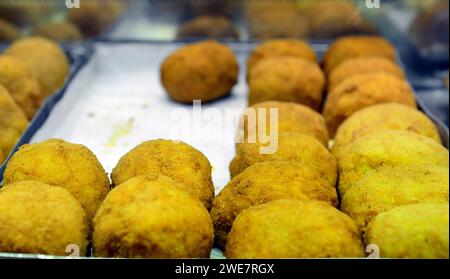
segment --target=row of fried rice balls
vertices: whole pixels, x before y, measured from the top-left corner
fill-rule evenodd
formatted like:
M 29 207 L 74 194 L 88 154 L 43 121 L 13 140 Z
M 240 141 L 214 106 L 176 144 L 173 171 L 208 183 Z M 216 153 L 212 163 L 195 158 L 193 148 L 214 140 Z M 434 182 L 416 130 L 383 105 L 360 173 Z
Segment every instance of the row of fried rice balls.
M 250 109 L 257 120 L 261 109 L 266 109 L 266 136 L 271 134 L 269 109 L 278 108 L 277 151 L 271 154 L 260 153 L 264 142 L 251 142 L 250 137 L 258 128 L 250 129 L 247 111 L 241 120 L 238 135 L 243 135 L 243 141 L 236 144 L 236 155 L 230 165 L 231 180 L 215 199 L 211 211 L 217 244 L 224 249 L 226 256 L 232 258 L 364 257 L 364 244 L 380 246 L 382 257 L 431 258 L 448 257 L 448 150 L 442 146 L 437 128 L 427 116 L 417 110 L 414 95 L 405 79 L 403 71 L 395 62 L 395 50 L 385 39 L 374 36 L 351 36 L 342 38 L 333 43 L 324 58 L 323 73 L 317 62 L 316 55 L 309 45 L 300 40 L 274 40 L 266 42 L 255 48 L 247 62 L 247 75 Z M 176 64 L 177 72 L 184 70 L 186 58 L 194 63 L 187 66 L 186 74 L 182 79 L 185 101 L 190 103 L 193 90 L 189 93 L 189 83 L 208 80 L 207 73 L 198 74 L 202 67 L 191 67 L 211 44 L 220 45 L 210 40 L 182 48 L 186 53 L 176 59 L 169 57 L 162 66 L 162 79 L 167 91 L 172 94 L 164 75 L 171 69 L 170 63 Z M 233 78 L 217 75 L 216 82 L 224 81 L 222 93 L 227 94 L 234 84 L 238 66 L 229 68 L 223 63 L 219 69 L 233 69 Z M 329 138 L 334 138 L 331 153 L 328 149 Z M 224 59 L 233 61 L 230 49 Z M 189 51 L 189 47 L 198 48 L 198 54 Z M 213 83 L 199 82 L 205 88 Z M 214 72 L 212 63 L 208 73 Z M 210 53 L 219 54 L 218 49 Z M 204 97 L 197 94 L 194 99 Z M 350 189 L 355 184 L 360 186 Z
M 31 37 L 18 40 L 0 54 L 0 164 L 2 164 L 31 120 L 46 98 L 51 95 L 62 86 L 69 72 L 69 62 L 64 52 L 57 43 L 47 39 L 39 37 Z

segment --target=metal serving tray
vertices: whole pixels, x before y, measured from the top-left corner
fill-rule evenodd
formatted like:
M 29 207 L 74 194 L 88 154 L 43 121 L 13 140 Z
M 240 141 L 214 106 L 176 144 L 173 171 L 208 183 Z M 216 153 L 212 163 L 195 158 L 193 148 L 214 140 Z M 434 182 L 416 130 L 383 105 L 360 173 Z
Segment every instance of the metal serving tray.
M 173 133 L 173 128 L 185 119 L 173 118 L 174 112 L 181 113 L 188 118 L 194 115 L 193 106 L 177 104 L 168 98 L 160 82 L 159 74 L 160 64 L 166 56 L 183 44 L 153 41 L 121 41 L 99 40 L 91 45 L 74 68 L 64 87 L 54 96 L 49 99 L 38 113 L 14 150 L 22 144 L 29 142 L 36 142 L 55 137 L 86 145 L 95 153 L 109 174 L 120 157 L 132 148 L 143 141 L 158 138 L 167 138 L 185 141 L 201 151 L 209 158 L 213 167 L 213 179 L 217 194 L 229 180 L 228 165 L 235 153 L 234 145 L 235 125 L 225 125 L 222 120 L 210 119 L 202 126 L 204 134 L 211 136 L 221 134 L 223 142 L 199 141 L 186 135 Z M 247 104 L 247 91 L 245 77 L 245 61 L 258 42 L 249 43 L 227 42 L 238 58 L 240 66 L 239 83 L 233 88 L 230 96 L 211 103 L 202 104 L 202 112 L 212 109 L 223 113 L 228 109 L 244 109 Z M 418 101 L 419 107 L 434 121 L 439 129 L 444 144 L 448 149 L 449 139 L 448 128 Z M 0 253 L 0 258 L 65 258 L 53 256 L 28 254 Z M 312 42 L 312 46 L 320 58 L 328 48 L 328 43 L 320 42 Z M 218 249 L 212 249 L 211 258 L 223 257 Z M 0 180 L 4 170 L 4 165 L 0 170 Z

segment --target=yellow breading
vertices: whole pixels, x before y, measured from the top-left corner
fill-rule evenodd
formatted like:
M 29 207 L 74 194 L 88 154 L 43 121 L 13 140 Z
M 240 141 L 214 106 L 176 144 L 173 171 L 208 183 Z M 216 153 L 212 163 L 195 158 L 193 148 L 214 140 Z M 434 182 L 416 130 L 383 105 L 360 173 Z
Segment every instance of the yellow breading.
M 0 166 L 6 158 L 6 157 L 10 152 L 17 142 L 21 135 L 28 125 L 28 121 L 24 113 L 18 106 L 10 95 L 6 88 L 4 88 L 0 83 L 0 150 L 2 150 L 0 153 Z
M 233 222 L 237 215 L 243 210 L 252 206 L 259 205 L 275 200 L 280 199 L 317 200 L 321 200 L 335 206 L 338 204 L 336 189 L 330 186 L 329 182 L 313 170 L 299 163 L 293 162 L 274 161 L 253 164 L 231 180 L 223 189 L 215 199 L 211 211 L 211 215 L 215 228 L 216 241 L 222 246 L 225 246 L 227 235 L 231 228 Z
M 37 36 L 41 36 L 53 40 L 63 42 L 78 41 L 83 39 L 83 35 L 77 26 L 73 23 L 69 21 L 65 21 L 63 22 L 52 22 L 41 25 L 33 29 L 33 35 Z
M 315 52 L 308 43 L 302 40 L 294 39 L 272 39 L 264 42 L 257 46 L 252 52 L 250 56 L 247 61 L 247 77 L 256 64 L 263 60 L 268 58 L 291 57 L 295 57 L 304 59 L 313 62 L 317 63 L 317 58 Z
M 50 96 L 57 90 L 62 87 L 69 72 L 69 62 L 63 50 L 54 42 L 48 39 L 40 37 L 28 37 L 15 41 L 4 53 L 22 61 L 27 67 L 31 74 L 38 82 L 44 96 Z
M 237 217 L 229 234 L 225 253 L 228 258 L 342 258 L 364 257 L 364 251 L 358 230 L 352 219 L 332 206 L 324 202 L 316 201 L 278 200 L 266 204 L 249 208 L 241 212 Z
M 300 103 L 310 107 L 315 110 L 319 110 L 322 102 L 324 86 L 325 86 L 325 78 L 320 68 L 316 63 L 296 57 L 274 57 L 264 59 L 252 68 L 249 77 L 249 105 L 264 101 L 271 101 L 269 100 L 292 102 Z
M 351 77 L 341 83 L 330 92 L 326 99 L 323 111 L 330 135 L 333 137 L 341 123 L 357 111 L 376 104 L 393 102 L 397 103 L 401 103 L 412 107 L 416 107 L 416 103 L 414 94 L 407 82 L 389 74 L 381 73 L 376 74 L 370 73 L 368 74 L 362 74 Z
M 395 61 L 396 57 L 396 52 L 393 46 L 385 39 L 379 36 L 371 36 L 358 35 L 354 36 L 346 36 L 336 40 L 330 47 L 326 53 L 324 59 L 324 68 L 328 76 L 332 71 L 334 69 L 343 62 L 349 59 L 361 57 L 383 57 L 392 61 Z
M 250 166 L 258 162 L 277 161 L 285 161 L 298 162 L 315 170 L 334 187 L 337 179 L 337 167 L 336 160 L 326 148 L 318 141 L 312 137 L 294 132 L 279 132 L 277 137 L 278 143 L 276 147 L 272 142 L 272 146 L 277 148 L 274 153 L 268 154 L 262 154 L 260 149 L 269 146 L 260 142 L 252 143 L 246 142 L 236 144 L 236 155 L 230 164 L 230 171 L 231 177 L 236 176 Z
M 213 226 L 209 214 L 200 201 L 192 197 L 184 191 L 179 189 L 184 187 L 165 175 L 154 175 L 152 176 L 140 176 L 133 178 L 111 190 L 96 215 L 94 221 L 93 247 L 95 256 L 110 257 L 155 258 L 205 258 L 209 256 L 213 243 Z
M 366 243 L 375 244 L 379 246 L 381 258 L 449 258 L 449 204 L 413 204 L 399 207 L 380 214 L 370 223 L 366 239 Z
M 4 175 L 4 182 L 6 185 L 17 182 L 27 180 L 33 180 L 38 181 L 52 185 L 64 187 L 78 200 L 84 209 L 89 221 L 93 218 L 98 208 L 108 192 L 110 188 L 109 180 L 105 171 L 96 157 L 88 148 L 82 145 L 70 143 L 59 139 L 51 139 L 43 142 L 23 145 L 19 149 L 12 157 L 7 166 Z
M 9 92 L 17 104 L 25 113 L 28 119 L 32 119 L 34 115 L 41 105 L 45 96 L 42 95 L 40 87 L 36 80 L 32 77 L 25 64 L 21 61 L 12 57 L 4 55 L 0 55 L 0 82 Z
M 75 244 L 79 249 L 79 256 L 85 256 L 87 247 L 88 227 L 86 215 L 79 203 L 65 188 L 57 187 L 35 181 L 22 181 L 8 185 L 0 190 L 0 232 L 1 236 L 0 241 L 0 252 L 19 253 L 34 253 L 67 256 L 70 254 L 66 251 L 67 246 Z
M 334 139 L 334 143 L 332 152 L 337 158 L 345 147 L 357 139 L 376 131 L 385 130 L 403 130 L 417 133 L 430 138 L 441 144 L 440 136 L 436 126 L 425 114 L 415 109 L 405 105 L 396 103 L 386 103 L 368 107 L 357 111 L 344 121 L 338 129 Z
M 417 165 L 428 165 L 449 168 L 449 154 L 448 150 L 438 143 L 431 139 L 412 132 L 392 130 L 385 130 L 372 133 L 358 139 L 344 149 L 342 155 L 338 158 L 339 176 L 339 191 L 342 196 L 365 175 L 370 173 L 382 167 L 408 166 Z
M 344 80 L 350 77 L 361 74 L 374 73 L 385 73 L 393 75 L 401 79 L 405 79 L 405 75 L 401 67 L 392 61 L 388 59 L 381 57 L 363 57 L 359 58 L 355 58 L 346 60 L 333 70 L 328 79 L 328 91 L 331 91 Z
M 400 206 L 417 203 L 441 203 L 448 204 L 449 200 L 449 169 L 445 167 L 441 167 L 422 165 L 414 165 L 410 166 L 383 167 L 363 177 L 352 187 L 346 192 L 342 199 L 341 209 L 355 220 L 361 231 L 365 232 L 368 224 L 374 217 L 381 213 Z
M 168 56 L 163 62 L 161 66 L 161 81 L 168 94 L 173 100 L 183 103 L 192 103 L 193 100 L 210 101 L 214 100 L 229 94 L 231 89 L 237 82 L 239 65 L 236 58 L 232 51 L 225 45 L 211 40 L 191 44 L 181 47 Z
M 264 135 L 270 135 L 271 128 L 275 130 L 270 120 L 274 115 L 271 114 L 271 109 L 277 109 L 278 125 L 277 131 L 296 132 L 311 136 L 315 138 L 326 146 L 328 146 L 328 133 L 325 121 L 322 115 L 308 107 L 300 104 L 289 102 L 268 101 L 252 105 L 244 114 L 241 118 L 239 128 L 239 132 L 243 139 L 244 140 L 248 140 L 248 132 Z M 265 114 L 266 128 L 265 133 L 259 133 L 259 117 Z M 255 116 L 255 124 L 249 121 L 249 115 Z
M 211 166 L 207 158 L 199 151 L 183 142 L 159 139 L 148 141 L 141 144 L 134 148 L 122 157 L 112 172 L 111 178 L 114 186 L 125 182 L 129 179 L 136 176 L 161 173 L 180 183 L 182 189 L 201 201 L 208 210 L 211 208 L 214 196 L 214 188 L 211 176 Z

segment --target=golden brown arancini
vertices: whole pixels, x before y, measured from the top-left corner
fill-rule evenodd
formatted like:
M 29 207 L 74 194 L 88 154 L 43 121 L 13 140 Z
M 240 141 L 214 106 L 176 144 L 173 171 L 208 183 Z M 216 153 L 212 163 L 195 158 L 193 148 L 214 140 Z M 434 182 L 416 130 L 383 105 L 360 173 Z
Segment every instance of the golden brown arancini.
M 329 204 L 319 201 L 302 201 L 281 199 L 262 205 L 248 208 L 241 212 L 237 217 L 228 236 L 225 254 L 227 258 L 338 258 L 342 257 L 351 258 L 364 256 L 364 251 L 358 230 L 352 219 Z
M 0 241 L 0 252 L 19 253 L 32 253 L 67 256 L 66 248 L 70 245 L 77 245 L 81 256 L 86 254 L 88 231 L 88 226 L 85 212 L 77 200 L 65 189 L 61 187 L 56 187 L 35 181 L 22 181 L 16 183 L 10 184 L 0 189 L 0 232 L 1 236 Z
M 272 161 L 253 164 L 231 180 L 222 190 L 214 200 L 213 206 L 211 210 L 211 215 L 215 229 L 216 241 L 224 248 L 227 236 L 237 215 L 243 210 L 252 206 L 260 205 L 278 199 L 319 200 L 326 202 L 334 206 L 337 206 L 338 201 L 335 187 L 331 187 L 328 181 L 314 170 L 307 167 L 302 164 L 294 162 L 278 161 Z
M 319 110 L 322 102 L 325 79 L 320 67 L 315 63 L 300 58 L 292 57 L 277 57 L 273 58 L 267 58 L 261 61 L 253 67 L 249 77 L 249 105 L 264 101 L 274 100 L 300 103 L 310 107 L 315 110 Z
M 264 120 L 264 115 L 266 115 L 265 121 L 266 125 L 266 130 L 261 132 L 262 135 L 270 135 L 270 130 L 276 131 L 297 132 L 314 137 L 315 138 L 326 146 L 328 146 L 328 131 L 323 116 L 309 107 L 299 104 L 291 102 L 267 101 L 252 105 L 247 111 L 245 111 L 240 120 L 238 135 L 243 141 L 248 139 L 248 134 L 260 135 L 259 126 L 259 116 Z M 278 125 L 276 130 L 274 126 L 272 129 L 271 117 L 274 117 L 271 112 L 273 109 L 277 109 Z M 250 117 L 252 121 L 248 121 Z M 254 119 L 255 124 L 252 124 Z
M 21 36 L 21 32 L 20 31 L 16 26 L 11 23 L 0 18 L 0 43 L 7 42 L 12 42 L 17 39 Z
M 161 173 L 182 184 L 184 190 L 202 202 L 208 210 L 211 208 L 214 196 L 214 188 L 211 176 L 211 166 L 207 158 L 199 151 L 183 142 L 158 139 L 160 140 L 150 140 L 139 145 L 131 150 L 121 158 L 112 172 L 111 176 L 113 185 L 118 185 L 135 176 Z
M 435 141 L 429 138 L 413 132 L 394 130 L 384 130 L 371 133 L 356 140 L 345 148 L 338 159 L 339 175 L 339 191 L 342 196 L 365 175 L 374 171 L 382 167 L 408 166 L 415 165 L 427 165 L 445 167 L 449 168 L 449 153 L 447 149 Z
M 414 94 L 407 82 L 389 74 L 381 73 L 376 74 L 362 74 L 351 77 L 342 82 L 329 93 L 325 102 L 323 113 L 329 130 L 330 136 L 334 137 L 336 131 L 343 121 L 357 111 L 366 107 L 382 103 L 394 102 L 416 107 L 416 103 Z
M 324 59 L 324 67 L 327 75 L 331 74 L 332 70 L 345 61 L 352 58 L 363 57 L 383 57 L 395 62 L 396 56 L 395 48 L 385 39 L 379 36 L 371 36 L 357 35 L 355 36 L 347 36 L 337 39 L 330 47 L 326 53 Z
M 3 156 L 0 156 L 0 166 L 6 157 L 14 146 L 21 135 L 28 125 L 28 121 L 25 115 L 15 102 L 5 87 L 0 84 L 0 148 L 2 151 Z
M 386 103 L 368 107 L 355 112 L 340 125 L 334 138 L 334 143 L 332 152 L 337 158 L 345 147 L 357 139 L 376 131 L 385 130 L 404 130 L 417 133 L 430 138 L 441 144 L 440 136 L 436 126 L 425 114 L 412 107 L 397 103 Z
M 366 238 L 366 244 L 374 244 L 378 246 L 380 250 L 380 257 L 385 258 L 449 258 L 449 204 L 419 204 L 405 205 L 377 215 L 370 224 Z
M 317 59 L 316 55 L 314 51 L 308 43 L 302 40 L 296 39 L 274 39 L 262 43 L 255 48 L 252 52 L 250 56 L 247 61 L 247 77 L 255 65 L 261 61 L 268 58 L 285 57 L 295 57 L 304 59 L 316 63 Z
M 331 91 L 338 85 L 343 81 L 350 77 L 361 74 L 374 73 L 387 73 L 395 76 L 401 79 L 405 79 L 405 75 L 403 69 L 398 65 L 392 61 L 383 57 L 361 57 L 357 58 L 349 59 L 343 62 L 332 71 L 328 78 L 328 91 Z
M 41 25 L 35 28 L 32 33 L 36 36 L 40 36 L 56 41 L 62 42 L 79 41 L 83 39 L 83 35 L 77 26 L 73 23 L 69 21 L 65 21 L 63 22 L 52 22 Z
M 0 55 L 0 82 L 9 92 L 17 104 L 25 113 L 28 119 L 32 119 L 34 115 L 41 105 L 45 96 L 42 95 L 39 85 L 36 80 L 32 77 L 25 64 L 21 60 L 5 55 Z
M 250 166 L 258 162 L 277 161 L 285 161 L 298 162 L 313 169 L 319 173 L 319 175 L 327 180 L 331 186 L 335 187 L 337 178 L 337 170 L 336 161 L 326 147 L 314 138 L 300 133 L 292 132 L 278 132 L 277 143 L 271 142 L 271 145 L 260 142 L 252 143 L 248 142 L 242 143 L 237 143 L 236 148 L 236 155 L 230 164 L 230 169 L 231 177 L 236 176 Z M 262 148 L 268 148 L 268 151 L 276 151 L 272 153 L 264 154 Z
M 102 204 L 94 219 L 93 247 L 95 256 L 109 257 L 156 258 L 204 258 L 209 257 L 214 235 L 212 222 L 208 212 L 200 202 L 181 189 L 184 187 L 168 177 L 160 174 L 156 175 L 135 177 L 112 189 Z
M 449 200 L 449 168 L 424 165 L 414 165 L 410 166 L 384 167 L 374 171 L 361 178 L 357 183 L 346 192 L 342 199 L 341 210 L 354 219 L 359 228 L 362 232 L 366 231 L 367 226 L 374 217 L 381 213 L 400 206 L 417 203 L 443 203 L 448 204 Z
M 4 175 L 4 181 L 5 185 L 26 180 L 33 180 L 65 188 L 78 200 L 86 212 L 89 222 L 94 217 L 95 213 L 108 192 L 110 188 L 109 180 L 105 171 L 96 157 L 88 148 L 82 145 L 70 143 L 59 139 L 51 139 L 39 143 L 27 144 L 21 146 L 8 163 Z
M 40 85 L 43 95 L 46 96 L 52 95 L 58 89 L 63 86 L 65 80 L 69 72 L 69 62 L 63 50 L 54 42 L 48 39 L 40 37 L 28 37 L 15 41 L 4 53 L 20 60 L 25 64 L 32 75 Z
M 214 39 L 229 38 L 233 38 L 235 39 L 239 38 L 239 34 L 236 28 L 230 20 L 223 16 L 206 15 L 200 16 L 183 23 L 179 29 L 177 34 L 177 38 L 209 38 Z
M 205 101 L 211 101 L 229 94 L 232 87 L 236 84 L 238 76 L 238 63 L 236 58 L 232 51 L 225 45 L 211 40 L 210 40 L 183 46 L 176 50 L 165 59 L 161 66 L 161 81 L 168 94 L 173 100 L 183 103 L 191 103 L 195 100 Z

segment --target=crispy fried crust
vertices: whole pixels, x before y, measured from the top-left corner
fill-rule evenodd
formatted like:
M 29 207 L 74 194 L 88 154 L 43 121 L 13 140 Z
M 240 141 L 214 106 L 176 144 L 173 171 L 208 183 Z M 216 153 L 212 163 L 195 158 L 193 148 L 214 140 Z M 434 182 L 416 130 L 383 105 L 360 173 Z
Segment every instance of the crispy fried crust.
M 182 190 L 183 186 L 163 175 L 152 175 L 135 177 L 116 187 L 109 193 L 96 215 L 94 221 L 93 243 L 95 256 L 116 257 L 163 258 L 208 258 L 213 242 L 213 226 L 209 215 L 202 203 Z
M 79 247 L 80 256 L 85 256 L 87 247 L 88 225 L 85 212 L 77 200 L 65 189 L 61 187 L 57 187 L 35 181 L 23 181 L 7 185 L 0 189 L 0 232 L 1 236 L 0 241 L 0 252 L 23 253 L 34 253 L 54 255 L 69 255 L 66 251 L 67 245 L 74 244 Z
M 263 205 L 252 207 L 241 212 L 234 222 L 226 246 L 226 257 L 231 258 L 290 258 L 363 257 L 364 251 L 358 230 L 352 219 L 327 203 L 316 201 L 278 200 Z
M 194 197 L 202 201 L 205 206 L 208 210 L 211 208 L 214 196 L 214 188 L 211 176 L 211 166 L 207 158 L 201 152 L 190 146 L 182 142 L 178 142 L 167 140 L 151 140 L 143 143 L 134 148 L 122 157 L 112 172 L 111 178 L 114 185 L 118 185 L 135 176 L 161 173 L 173 179 L 181 184 L 182 188 Z

